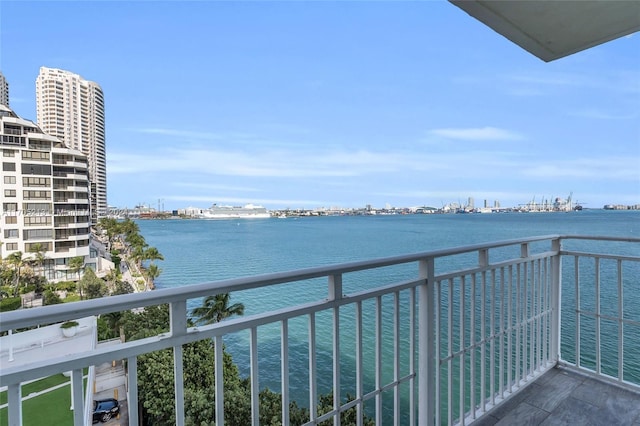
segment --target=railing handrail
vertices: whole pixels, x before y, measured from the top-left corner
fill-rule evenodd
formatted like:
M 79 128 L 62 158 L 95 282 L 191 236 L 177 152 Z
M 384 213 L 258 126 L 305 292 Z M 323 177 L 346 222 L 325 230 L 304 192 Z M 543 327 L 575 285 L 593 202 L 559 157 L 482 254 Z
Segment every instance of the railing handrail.
M 569 235 L 551 234 L 547 235 L 497 241 L 409 254 L 327 265 L 273 273 L 222 280 L 166 289 L 159 289 L 149 292 L 112 296 L 108 298 L 95 299 L 67 304 L 53 305 L 27 311 L 22 310 L 0 313 L 0 332 L 47 322 L 63 321 L 80 317 L 155 305 L 181 300 L 210 296 L 214 294 L 246 290 L 328 276 L 414 262 L 424 259 L 444 257 L 482 250 L 555 239 L 566 240 L 571 239 L 632 242 L 640 243 L 640 238 L 624 237 Z
M 416 253 L 299 269 L 295 270 L 229 279 L 164 289 L 158 289 L 148 292 L 120 295 L 65 304 L 46 306 L 33 310 L 26 311 L 22 310 L 0 313 L 0 332 L 47 322 L 63 321 L 80 317 L 168 303 L 173 301 L 198 298 L 220 293 L 227 293 L 323 277 L 414 262 L 429 258 L 437 258 L 514 245 L 563 238 L 559 235 L 540 236 L 505 240 Z

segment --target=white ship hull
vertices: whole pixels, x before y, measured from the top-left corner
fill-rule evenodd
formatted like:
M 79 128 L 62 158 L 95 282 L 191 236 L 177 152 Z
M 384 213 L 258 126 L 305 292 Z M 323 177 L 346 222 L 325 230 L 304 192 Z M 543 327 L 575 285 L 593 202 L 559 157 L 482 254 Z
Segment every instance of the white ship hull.
M 249 204 L 242 207 L 236 206 L 220 206 L 214 205 L 208 209 L 203 209 L 199 217 L 203 219 L 262 219 L 272 217 L 265 207 Z

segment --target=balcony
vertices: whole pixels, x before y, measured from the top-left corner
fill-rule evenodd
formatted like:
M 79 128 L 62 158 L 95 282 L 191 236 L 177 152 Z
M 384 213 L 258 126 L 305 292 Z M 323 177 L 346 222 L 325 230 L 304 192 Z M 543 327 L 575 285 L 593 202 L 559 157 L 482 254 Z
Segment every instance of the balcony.
M 283 407 L 288 407 L 293 393 L 292 381 L 304 376 L 309 400 L 297 402 L 310 408 L 310 425 L 330 420 L 340 425 L 340 413 L 355 407 L 361 420 L 364 414 L 383 424 L 514 424 L 525 415 L 532 424 L 563 419 L 579 422 L 605 405 L 631 423 L 640 421 L 640 372 L 637 350 L 640 345 L 640 300 L 637 284 L 640 273 L 640 238 L 618 238 L 551 235 L 476 245 L 180 287 L 0 314 L 0 331 L 6 332 L 27 327 L 162 304 L 170 304 L 170 332 L 145 339 L 60 353 L 44 346 L 33 349 L 48 354 L 19 364 L 10 362 L 6 343 L 0 352 L 1 386 L 7 386 L 9 425 L 21 425 L 21 382 L 71 370 L 74 393 L 74 425 L 86 424 L 88 413 L 82 392 L 82 369 L 124 359 L 128 366 L 128 401 L 137 401 L 137 356 L 172 347 L 174 356 L 176 424 L 184 426 L 183 345 L 210 338 L 215 344 L 215 400 L 216 424 L 225 424 L 222 346 L 237 332 L 247 333 L 253 425 L 259 423 L 259 396 L 265 370 L 258 369 L 259 337 L 266 327 L 279 331 L 279 363 L 274 374 L 279 375 Z M 292 303 L 289 297 L 282 297 L 282 307 L 205 326 L 188 326 L 188 301 L 218 293 L 238 293 L 259 289 L 290 294 L 292 284 L 304 289 L 305 302 Z M 333 393 L 333 410 L 320 416 L 316 412 L 319 382 L 329 383 Z M 140 415 L 137 404 L 128 404 L 129 425 L 137 425 Z M 293 354 L 292 344 L 302 346 L 309 360 L 301 363 Z M 366 284 L 366 289 L 352 290 L 355 277 Z M 282 410 L 282 424 L 289 424 L 289 410 Z M 320 370 L 324 360 L 331 368 Z M 347 391 L 355 398 L 346 402 Z M 15 352 L 29 348 L 11 348 Z

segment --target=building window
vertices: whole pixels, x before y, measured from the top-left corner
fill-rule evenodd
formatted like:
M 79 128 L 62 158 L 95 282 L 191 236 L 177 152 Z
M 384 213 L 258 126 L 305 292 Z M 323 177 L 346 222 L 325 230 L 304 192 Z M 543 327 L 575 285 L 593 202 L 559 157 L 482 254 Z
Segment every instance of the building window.
M 3 156 L 6 157 L 14 157 L 15 152 L 14 150 L 4 149 L 3 152 Z
M 24 219 L 24 225 L 27 226 L 48 225 L 51 225 L 51 216 L 25 216 Z
M 17 224 L 17 216 L 5 216 L 5 224 Z
M 32 177 L 24 177 L 22 178 L 23 184 L 23 186 L 30 187 L 49 187 L 50 185 L 50 178 Z
M 19 230 L 17 229 L 5 229 L 4 232 L 4 237 L 7 238 L 18 238 L 19 236 Z
M 43 243 L 26 243 L 25 246 L 25 250 L 28 252 L 32 252 L 30 251 L 34 250 L 39 247 L 42 251 L 52 251 L 52 243 L 50 242 L 45 242 Z
M 16 212 L 17 210 L 18 204 L 16 203 L 3 203 L 3 211 L 6 212 Z
M 7 184 L 16 184 L 16 177 L 14 176 L 4 176 L 4 183 Z
M 39 161 L 48 161 L 50 158 L 50 153 L 48 152 L 34 151 L 22 151 L 22 157 L 23 159 L 27 159 Z
M 6 250 L 9 251 L 13 251 L 18 250 L 18 243 L 6 243 L 5 246 Z
M 14 189 L 5 189 L 4 192 L 4 196 L 7 197 L 16 197 L 16 190 Z
M 24 230 L 24 240 L 43 239 L 51 239 L 53 234 L 52 230 L 50 229 L 37 229 L 33 230 Z
M 22 175 L 51 175 L 51 165 L 47 164 L 26 164 L 22 163 Z M 15 168 L 15 163 L 14 166 Z
M 15 163 L 3 162 L 3 171 L 16 171 L 16 165 Z

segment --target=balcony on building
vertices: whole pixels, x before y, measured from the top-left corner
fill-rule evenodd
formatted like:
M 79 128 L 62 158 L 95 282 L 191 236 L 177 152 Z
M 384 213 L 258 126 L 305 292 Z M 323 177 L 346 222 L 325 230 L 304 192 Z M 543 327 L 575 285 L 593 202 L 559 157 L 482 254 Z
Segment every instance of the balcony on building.
M 2 386 L 8 386 L 9 425 L 21 425 L 22 397 L 19 383 L 72 370 L 75 426 L 88 423 L 91 387 L 83 394 L 82 371 L 114 360 L 127 362 L 127 400 L 137 401 L 137 357 L 162 349 L 174 349 L 176 425 L 185 425 L 182 352 L 185 344 L 206 339 L 213 340 L 218 356 L 226 340 L 236 332 L 248 333 L 253 425 L 259 424 L 259 392 L 264 371 L 258 369 L 259 340 L 264 326 L 279 329 L 280 352 L 278 370 L 283 408 L 290 405 L 292 377 L 305 378 L 309 400 L 296 402 L 311 408 L 310 425 L 338 419 L 341 413 L 356 406 L 358 417 L 367 416 L 379 424 L 522 424 L 562 424 L 565 419 L 597 421 L 607 419 L 615 424 L 636 424 L 640 419 L 640 369 L 634 359 L 640 346 L 640 306 L 635 285 L 640 274 L 640 238 L 620 238 L 550 235 L 469 246 L 193 285 L 0 314 L 0 331 L 12 333 L 3 337 L 0 361 Z M 48 338 L 39 337 L 37 344 L 16 330 L 70 320 L 86 321 L 93 316 L 168 303 L 170 309 L 170 331 L 150 338 L 101 346 L 95 342 L 77 346 L 64 344 L 58 330 Z M 279 308 L 195 328 L 188 324 L 188 301 L 215 294 L 262 289 L 286 293 L 291 285 L 308 287 L 307 301 L 291 304 L 284 300 Z M 216 424 L 224 424 L 224 378 L 221 355 L 215 358 L 215 396 Z M 330 376 L 334 401 L 333 410 L 320 416 L 315 413 L 318 383 Z M 309 351 L 302 370 L 290 351 L 292 341 Z M 137 403 L 128 403 L 128 424 L 137 425 L 140 418 Z M 367 290 L 354 290 L 353 283 L 366 276 Z M 319 370 L 320 360 L 330 359 L 329 371 Z M 288 410 L 282 411 L 281 424 L 289 424 Z M 88 328 L 81 338 L 92 333 Z

